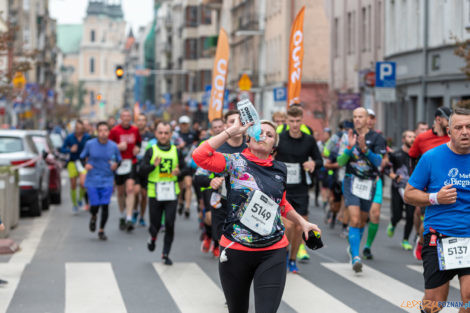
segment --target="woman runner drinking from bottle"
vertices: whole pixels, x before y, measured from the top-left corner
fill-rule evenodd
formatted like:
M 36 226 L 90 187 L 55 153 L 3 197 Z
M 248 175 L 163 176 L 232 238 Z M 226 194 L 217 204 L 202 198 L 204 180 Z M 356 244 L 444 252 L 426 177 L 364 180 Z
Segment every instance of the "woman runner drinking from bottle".
M 255 310 L 259 313 L 277 312 L 281 300 L 286 278 L 286 248 L 289 242 L 284 234 L 284 226 L 281 220 L 282 216 L 300 225 L 307 238 L 310 230 L 320 232 L 318 226 L 308 222 L 297 213 L 287 201 L 285 193 L 287 171 L 284 163 L 273 160 L 272 154 L 279 139 L 274 124 L 268 121 L 261 121 L 261 134 L 259 143 L 253 138 L 248 138 L 247 147 L 242 153 L 224 154 L 214 151 L 232 136 L 244 133 L 253 123 L 242 126 L 238 120 L 234 125 L 208 140 L 193 152 L 193 159 L 200 167 L 216 173 L 224 173 L 229 177 L 228 194 L 227 198 L 229 211 L 220 245 L 224 249 L 220 256 L 219 274 L 230 313 L 239 313 L 248 312 L 249 304 L 249 292 L 252 281 L 254 282 Z

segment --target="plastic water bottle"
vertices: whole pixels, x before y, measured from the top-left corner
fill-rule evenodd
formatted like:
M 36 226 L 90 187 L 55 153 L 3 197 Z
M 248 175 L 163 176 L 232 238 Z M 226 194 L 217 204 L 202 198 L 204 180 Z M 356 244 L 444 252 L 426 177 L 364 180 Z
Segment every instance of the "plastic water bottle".
M 247 133 L 250 137 L 255 138 L 256 141 L 260 141 L 261 128 L 260 119 L 258 114 L 253 104 L 247 99 L 243 99 L 237 103 L 237 108 L 240 113 L 240 118 L 243 125 L 247 123 L 254 122 L 254 125 L 248 128 Z

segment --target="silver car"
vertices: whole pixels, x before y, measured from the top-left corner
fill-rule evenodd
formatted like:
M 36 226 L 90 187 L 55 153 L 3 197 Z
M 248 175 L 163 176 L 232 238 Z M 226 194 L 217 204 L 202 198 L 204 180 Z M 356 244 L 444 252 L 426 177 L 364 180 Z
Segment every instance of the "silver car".
M 27 210 L 33 216 L 40 216 L 43 209 L 49 208 L 49 197 L 48 193 L 49 187 L 49 170 L 43 156 L 36 147 L 32 139 L 33 132 L 25 130 L 0 130 L 0 166 L 9 166 L 18 167 L 19 173 L 20 201 L 22 211 Z

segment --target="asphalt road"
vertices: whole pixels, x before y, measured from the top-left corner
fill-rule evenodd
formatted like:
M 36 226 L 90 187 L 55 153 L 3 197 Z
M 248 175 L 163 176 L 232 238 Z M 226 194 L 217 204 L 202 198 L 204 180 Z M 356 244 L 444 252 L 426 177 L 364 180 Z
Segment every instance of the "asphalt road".
M 99 241 L 96 234 L 88 231 L 89 212 L 82 211 L 77 215 L 72 214 L 66 178 L 62 205 L 52 207 L 39 218 L 22 218 L 19 225 L 10 236 L 21 245 L 21 251 L 14 254 L 0 256 L 0 278 L 6 278 L 9 282 L 8 286 L 0 288 L 0 312 L 23 313 L 127 312 L 131 313 L 162 312 L 198 313 L 227 312 L 218 276 L 217 260 L 200 251 L 199 231 L 194 206 L 190 219 L 177 216 L 176 235 L 171 255 L 175 264 L 170 267 L 162 265 L 160 257 L 163 235 L 159 236 L 155 252 L 151 253 L 146 249 L 147 229 L 138 227 L 130 234 L 118 230 L 118 209 L 114 196 L 110 208 L 110 217 L 107 227 L 108 242 Z M 309 218 L 324 228 L 323 238 L 325 247 L 311 255 L 310 263 L 299 265 L 301 274 L 288 274 L 287 282 L 279 312 L 323 312 L 418 312 L 413 302 L 421 299 L 424 288 L 421 263 L 413 259 L 411 252 L 403 251 L 400 246 L 403 224 L 398 225 L 394 238 L 390 239 L 385 234 L 389 214 L 388 201 L 384 203 L 379 233 L 373 246 L 374 260 L 364 261 L 365 267 L 363 273 L 358 275 L 353 274 L 346 252 L 346 240 L 339 236 L 340 227 L 329 231 L 323 224 L 323 212 L 311 202 Z M 459 300 L 458 282 L 453 280 L 449 298 L 452 302 Z M 457 309 L 446 308 L 443 312 L 457 312 Z M 250 312 L 254 312 L 252 298 Z

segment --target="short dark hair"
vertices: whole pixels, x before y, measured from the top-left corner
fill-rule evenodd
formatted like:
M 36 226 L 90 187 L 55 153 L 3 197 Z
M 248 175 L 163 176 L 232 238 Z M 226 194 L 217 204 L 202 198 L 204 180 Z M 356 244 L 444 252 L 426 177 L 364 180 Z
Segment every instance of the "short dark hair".
M 423 121 L 418 121 L 416 124 L 416 125 L 415 129 L 419 128 L 420 125 L 427 125 L 427 123 Z
M 83 126 L 84 124 L 82 120 L 81 119 L 77 119 L 76 122 L 76 124 L 79 124 Z
M 161 121 L 157 123 L 155 127 L 155 131 L 156 131 L 159 125 L 168 126 L 170 127 L 170 130 L 172 130 L 172 128 L 169 122 L 163 121 Z
M 435 117 L 443 117 L 447 119 L 449 119 L 452 113 L 452 110 L 450 108 L 443 106 L 442 106 L 438 108 L 437 109 L 435 113 Z
M 228 111 L 224 114 L 223 120 L 225 124 L 226 123 L 229 116 L 237 114 L 240 115 L 240 112 L 239 111 L 235 109 L 232 109 Z
M 301 107 L 292 105 L 287 111 L 287 116 L 296 117 L 302 117 L 303 115 L 303 109 L 302 111 Z
M 98 130 L 100 126 L 104 126 L 103 125 L 107 127 L 109 130 L 109 126 L 108 123 L 104 121 L 101 121 L 97 123 L 96 128 Z

